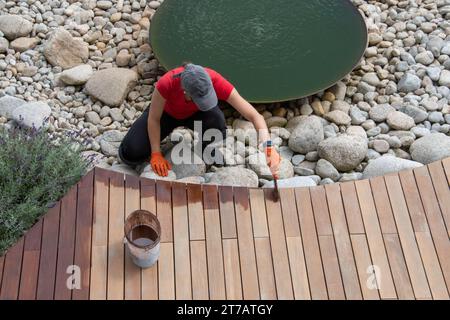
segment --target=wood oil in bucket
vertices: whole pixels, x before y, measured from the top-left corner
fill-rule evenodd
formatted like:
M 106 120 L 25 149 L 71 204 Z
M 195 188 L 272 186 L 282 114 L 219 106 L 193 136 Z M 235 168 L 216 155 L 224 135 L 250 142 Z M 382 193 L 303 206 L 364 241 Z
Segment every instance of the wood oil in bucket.
M 125 236 L 125 242 L 128 250 L 127 250 L 131 258 L 136 265 L 142 268 L 148 268 L 155 264 L 159 257 L 161 229 L 159 221 L 155 215 L 145 210 L 136 210 L 127 217 L 124 230 Z
M 158 234 L 150 227 L 146 225 L 138 225 L 132 229 L 131 234 L 129 237 L 134 245 L 138 246 L 139 247 L 145 247 L 150 246 L 157 240 L 158 236 Z

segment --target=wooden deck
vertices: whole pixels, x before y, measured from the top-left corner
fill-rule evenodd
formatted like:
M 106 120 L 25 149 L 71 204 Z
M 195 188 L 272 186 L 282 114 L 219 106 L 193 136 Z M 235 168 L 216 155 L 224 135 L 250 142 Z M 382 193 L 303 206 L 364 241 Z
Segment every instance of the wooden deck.
M 0 259 L 0 299 L 273 299 L 449 299 L 450 279 L 450 158 L 417 169 L 366 180 L 309 188 L 281 189 L 279 202 L 274 202 L 271 190 L 193 185 L 141 179 L 97 168 L 88 174 Z M 123 242 L 123 226 L 126 215 L 139 208 L 156 212 L 162 226 L 161 258 L 156 266 L 143 270 L 136 267 L 125 253 Z M 81 289 L 69 290 L 67 286 L 72 264 L 81 269 Z

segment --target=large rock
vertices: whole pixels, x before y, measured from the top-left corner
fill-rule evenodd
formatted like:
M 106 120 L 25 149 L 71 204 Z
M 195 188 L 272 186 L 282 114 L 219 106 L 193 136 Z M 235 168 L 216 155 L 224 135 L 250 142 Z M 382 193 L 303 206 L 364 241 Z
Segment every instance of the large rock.
M 424 51 L 416 55 L 415 58 L 416 62 L 427 66 L 431 64 L 434 61 L 434 57 L 432 52 L 428 51 Z
M 49 63 L 55 66 L 59 66 L 64 69 L 68 69 L 84 63 L 88 60 L 89 54 L 88 45 L 81 38 L 73 38 L 71 34 L 63 28 L 57 28 L 51 35 L 44 48 L 44 54 Z
M 258 187 L 258 177 L 256 173 L 251 170 L 245 168 L 237 167 L 225 167 L 219 169 L 213 174 L 209 180 L 209 184 L 226 185 L 238 186 L 249 187 Z
M 150 179 L 161 180 L 172 181 L 177 179 L 176 174 L 171 170 L 168 171 L 168 175 L 166 177 L 160 176 L 156 173 L 153 170 L 150 164 L 145 166 L 140 175 L 141 178 L 146 178 Z
M 430 36 L 426 45 L 427 49 L 431 51 L 435 58 L 437 58 L 440 56 L 441 52 L 441 51 L 446 44 L 446 42 L 441 38 L 437 36 Z M 450 7 L 448 8 L 449 10 L 450 8 Z M 441 53 L 444 54 L 446 53 Z
M 102 166 L 102 165 L 107 163 L 107 157 L 104 155 L 98 152 L 90 150 L 86 151 L 81 152 L 82 157 L 87 161 L 88 165 L 87 171 L 88 170 L 89 171 L 95 167 L 98 166 Z
M 413 118 L 402 112 L 398 111 L 394 111 L 394 112 L 389 113 L 386 120 L 387 120 L 388 125 L 392 128 L 396 130 L 408 130 L 412 128 L 415 124 L 415 122 Z
M 290 131 L 290 132 L 296 128 L 299 123 L 309 117 L 306 115 L 302 115 L 300 116 L 296 116 L 290 119 L 287 123 L 285 128 Z
M 330 162 L 324 159 L 319 159 L 319 161 L 318 161 L 314 172 L 322 178 L 329 178 L 335 181 L 339 180 L 340 176 L 339 172 L 336 169 Z
M 369 117 L 373 120 L 377 122 L 381 122 L 385 121 L 389 113 L 390 113 L 396 110 L 390 105 L 388 104 L 380 104 L 371 108 L 369 112 Z
M 87 64 L 85 65 L 80 65 L 62 72 L 59 79 L 68 85 L 81 85 L 87 82 L 93 74 L 93 70 L 91 66 Z
M 272 180 L 273 176 L 266 162 L 267 161 L 265 155 L 261 153 L 257 153 L 248 157 L 248 164 L 249 168 L 253 170 L 258 176 L 260 178 L 268 180 Z M 289 178 L 294 176 L 294 169 L 292 163 L 286 159 L 282 159 L 280 163 L 278 174 L 278 179 L 284 179 Z
M 39 38 L 38 38 L 21 37 L 14 40 L 10 43 L 10 47 L 17 52 L 23 52 L 30 49 L 35 47 L 39 42 Z
M 109 130 L 111 131 L 107 131 L 100 136 L 96 138 L 97 141 L 100 145 L 102 151 L 105 155 L 110 156 L 117 156 L 118 149 L 120 145 L 121 141 L 122 141 L 126 134 L 126 132 L 124 132 L 116 130 Z
M 328 160 L 334 167 L 340 171 L 348 171 L 353 169 L 359 165 L 365 158 L 368 148 L 366 139 L 359 136 L 348 135 L 344 134 L 336 137 L 329 138 L 321 142 L 318 147 L 319 156 L 324 159 Z
M 417 107 L 411 105 L 407 105 L 400 108 L 399 111 L 404 113 L 412 118 L 413 118 L 414 122 L 416 123 L 420 123 L 424 121 L 428 118 L 428 113 L 425 111 Z
M 334 100 L 331 106 L 331 111 L 334 111 L 338 110 L 343 112 L 346 114 L 348 114 L 350 109 L 350 105 L 345 101 Z
M 338 125 L 350 125 L 351 121 L 351 117 L 347 115 L 347 114 L 340 110 L 335 110 L 325 114 L 324 117 L 325 119 L 334 123 Z
M 18 108 L 20 106 L 26 103 L 27 102 L 23 100 L 12 96 L 7 95 L 5 96 L 0 98 L 0 116 L 8 119 L 12 119 L 12 115 L 14 110 Z
M 195 176 L 202 176 L 206 171 L 206 165 L 202 159 L 191 150 L 190 144 L 184 143 L 179 143 L 172 148 L 166 155 L 166 159 L 170 162 L 172 166 L 172 170 L 176 175 L 178 180 L 186 177 Z
M 205 178 L 201 176 L 191 176 L 180 179 L 175 180 L 178 182 L 184 183 L 197 184 L 201 184 L 205 183 Z
M 304 154 L 308 153 L 308 152 L 317 150 L 318 145 L 324 138 L 324 132 L 321 119 L 316 116 L 309 116 L 301 119 L 295 128 L 292 132 L 289 139 L 289 146 L 293 151 Z
M 12 118 L 18 123 L 26 127 L 30 128 L 34 127 L 39 130 L 43 125 L 45 120 L 47 120 L 51 113 L 51 108 L 44 102 L 39 101 L 37 102 L 30 102 L 22 105 L 14 109 L 12 113 Z
M 344 100 L 346 95 L 347 89 L 346 85 L 343 82 L 339 81 L 330 89 L 330 93 L 331 91 L 335 96 L 337 101 L 338 100 Z
M 271 117 L 267 119 L 266 120 L 266 124 L 268 128 L 277 127 L 284 127 L 287 123 L 287 122 L 286 118 L 277 116 L 273 117 Z
M 315 174 L 315 170 L 317 163 L 315 162 L 305 161 L 303 161 L 294 167 L 294 172 L 299 175 L 302 176 L 308 176 L 313 175 Z
M 351 126 L 347 128 L 346 133 L 346 134 L 351 135 L 359 136 L 365 139 L 367 139 L 367 134 L 363 127 L 359 126 Z
M 363 172 L 363 178 L 369 178 L 377 176 L 381 176 L 390 173 L 401 171 L 403 170 L 416 168 L 422 166 L 422 164 L 418 162 L 403 159 L 395 157 L 390 155 L 386 155 L 373 160 L 370 160 Z
M 31 22 L 17 15 L 0 15 L 0 30 L 8 40 L 13 40 L 19 37 L 24 37 L 28 35 L 32 31 L 33 25 Z
M 346 173 L 342 174 L 341 179 L 340 177 L 339 182 L 344 182 L 349 181 L 360 180 L 363 178 L 363 174 L 359 172 L 353 172 L 349 173 Z
M 0 37 L 0 53 L 4 53 L 7 52 L 7 51 L 9 47 L 9 42 L 6 38 Z
M 450 89 L 450 71 L 448 70 L 443 70 L 440 75 L 439 81 L 439 85 L 449 87 Z
M 450 156 L 450 137 L 442 133 L 431 133 L 413 142 L 410 148 L 410 153 L 413 160 L 424 164 L 428 164 Z
M 254 125 L 250 121 L 239 119 L 235 119 L 233 122 L 232 126 L 234 130 L 239 130 L 237 129 L 246 130 L 255 130 Z
M 121 68 L 113 68 L 109 69 L 106 69 L 95 72 L 86 84 L 86 89 L 89 94 L 96 99 L 97 99 L 110 106 L 119 107 L 125 99 L 128 93 L 135 85 L 138 79 L 138 76 L 136 72 L 132 70 Z
M 420 78 L 415 75 L 409 73 L 405 73 L 398 83 L 398 91 L 406 93 L 413 92 L 418 89 L 419 89 L 421 85 L 421 82 Z
M 298 177 L 294 177 L 286 179 L 281 179 L 277 181 L 277 184 L 279 188 L 286 188 L 307 187 L 312 187 L 317 185 L 315 181 L 309 177 L 302 177 L 296 176 Z M 268 188 L 273 188 L 274 186 L 274 181 L 269 181 L 263 185 L 263 187 Z
M 376 73 L 374 72 L 368 72 L 370 73 L 366 73 L 361 79 L 361 81 L 363 81 L 367 83 L 372 86 L 376 86 L 375 87 L 380 85 L 380 81 Z
M 235 119 L 237 120 L 234 120 L 232 126 L 234 131 L 234 135 L 238 141 L 249 144 L 254 145 L 256 145 L 257 139 L 257 133 L 252 123 L 249 121 L 239 119 Z
M 128 93 L 135 85 L 138 79 L 138 75 L 135 71 L 123 68 L 112 68 L 95 72 L 87 82 L 85 88 L 90 95 L 95 98 L 110 106 L 118 107 L 122 104 Z

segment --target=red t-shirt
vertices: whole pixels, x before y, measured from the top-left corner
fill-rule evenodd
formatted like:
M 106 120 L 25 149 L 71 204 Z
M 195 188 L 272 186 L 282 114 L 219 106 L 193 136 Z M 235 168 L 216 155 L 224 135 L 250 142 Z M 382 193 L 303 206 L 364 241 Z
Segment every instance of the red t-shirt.
M 177 74 L 183 71 L 185 67 L 178 67 L 168 72 L 157 81 L 156 88 L 166 100 L 164 111 L 176 119 L 185 119 L 191 116 L 199 110 L 193 101 L 186 101 L 183 90 L 181 87 L 181 77 L 173 78 L 173 75 Z M 217 72 L 209 68 L 204 68 L 210 76 L 217 96 L 219 100 L 227 100 L 235 87 L 221 75 Z

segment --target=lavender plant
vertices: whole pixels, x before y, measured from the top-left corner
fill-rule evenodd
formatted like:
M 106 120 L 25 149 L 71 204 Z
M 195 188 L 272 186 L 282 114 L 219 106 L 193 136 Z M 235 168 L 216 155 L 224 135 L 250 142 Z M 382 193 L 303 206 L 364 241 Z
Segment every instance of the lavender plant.
M 19 126 L 8 130 L 0 127 L 0 256 L 27 230 L 61 197 L 68 191 L 70 187 L 77 183 L 86 172 L 90 159 L 83 159 L 79 148 L 74 148 L 74 137 L 69 135 L 62 138 L 57 142 L 43 129 L 32 128 L 28 129 Z

